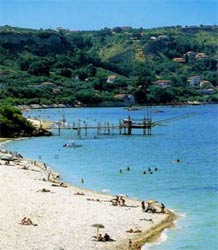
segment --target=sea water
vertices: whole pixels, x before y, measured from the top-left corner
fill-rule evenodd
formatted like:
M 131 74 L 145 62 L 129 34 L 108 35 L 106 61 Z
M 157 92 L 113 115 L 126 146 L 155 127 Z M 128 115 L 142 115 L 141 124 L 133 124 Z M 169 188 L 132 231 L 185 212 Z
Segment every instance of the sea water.
M 56 170 L 60 172 L 63 180 L 72 184 L 97 191 L 101 191 L 113 194 L 125 194 L 133 198 L 137 198 L 142 200 L 153 199 L 157 200 L 180 215 L 175 227 L 169 230 L 165 230 L 157 243 L 144 245 L 144 249 L 163 250 L 218 250 L 218 170 L 218 105 L 204 105 L 202 106 L 164 107 L 155 107 L 151 108 L 152 119 L 158 123 L 152 130 L 152 135 L 144 136 L 142 131 L 134 131 L 132 136 L 119 135 L 118 131 L 110 131 L 110 136 L 103 129 L 101 137 L 97 135 L 96 130 L 89 130 L 86 137 L 83 132 L 79 140 L 75 130 L 61 130 L 61 135 L 57 136 L 57 130 L 53 130 L 55 135 L 51 137 L 42 137 L 8 142 L 3 146 L 7 149 L 18 152 L 27 157 L 44 162 Z M 128 111 L 122 108 L 87 108 L 75 109 L 56 109 L 34 110 L 25 113 L 26 116 L 33 116 L 43 119 L 57 121 L 64 117 L 68 123 L 97 125 L 100 121 L 102 125 L 108 123 L 116 125 L 122 119 L 130 116 L 138 121 L 147 115 L 147 109 Z M 78 148 L 66 148 L 62 146 L 71 138 L 83 146 Z M 182 119 L 166 120 L 178 116 Z M 153 174 L 149 174 L 148 167 L 152 170 Z M 126 171 L 126 166 L 130 166 L 130 171 Z M 189 113 L 193 115 L 183 117 Z M 79 182 L 84 178 L 84 183 Z M 159 168 L 156 172 L 154 167 Z M 177 158 L 181 161 L 176 162 Z M 166 122 L 159 122 L 165 120 Z

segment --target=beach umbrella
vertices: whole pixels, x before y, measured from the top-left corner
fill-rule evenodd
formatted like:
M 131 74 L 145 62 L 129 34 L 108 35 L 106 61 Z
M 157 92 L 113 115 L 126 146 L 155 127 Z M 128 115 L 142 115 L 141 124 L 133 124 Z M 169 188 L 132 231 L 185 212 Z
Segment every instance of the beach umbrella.
M 97 239 L 99 235 L 99 230 L 100 228 L 104 228 L 104 225 L 102 224 L 93 224 L 92 226 L 97 228 Z
M 3 160 L 12 161 L 17 159 L 17 158 L 9 154 L 2 154 L 4 155 L 0 155 L 0 159 Z
M 158 203 L 158 201 L 156 200 L 150 199 L 146 201 L 145 202 L 149 204 Z

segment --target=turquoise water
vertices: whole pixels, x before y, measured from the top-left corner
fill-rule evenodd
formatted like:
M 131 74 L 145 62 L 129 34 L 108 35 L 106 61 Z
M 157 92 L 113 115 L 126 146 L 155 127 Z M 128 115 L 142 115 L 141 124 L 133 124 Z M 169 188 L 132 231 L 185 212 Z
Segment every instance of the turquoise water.
M 218 245 L 218 169 L 218 105 L 206 105 L 204 106 L 164 107 L 152 107 L 153 120 L 157 121 L 193 112 L 196 114 L 187 118 L 165 123 L 165 126 L 158 126 L 154 127 L 152 136 L 141 136 L 141 130 L 132 136 L 109 136 L 105 135 L 93 140 L 96 131 L 89 132 L 87 137 L 83 136 L 78 142 L 84 146 L 77 148 L 62 148 L 63 144 L 73 137 L 77 142 L 75 131 L 71 130 L 62 130 L 60 136 L 37 138 L 15 141 L 5 144 L 4 147 L 13 151 L 17 151 L 27 157 L 39 160 L 40 155 L 41 161 L 45 162 L 60 172 L 64 181 L 98 191 L 104 191 L 114 194 L 126 194 L 130 197 L 146 200 L 152 198 L 164 203 L 168 207 L 179 213 L 181 217 L 177 222 L 175 227 L 162 236 L 161 244 L 149 246 L 152 250 L 216 250 Z M 68 122 L 81 122 L 85 121 L 89 124 L 97 124 L 97 122 L 111 122 L 116 124 L 122 119 L 130 115 L 135 118 L 143 118 L 146 113 L 146 109 L 130 112 L 120 108 L 84 108 L 80 109 L 65 109 L 33 110 L 25 114 L 58 121 L 64 113 Z M 159 171 L 153 171 L 153 174 L 142 174 L 149 167 L 153 170 L 156 166 Z M 176 159 L 180 159 L 181 163 L 171 163 Z M 125 171 L 126 166 L 130 167 L 131 171 Z M 81 178 L 85 180 L 84 184 L 79 183 Z M 153 113 L 157 109 L 164 112 Z M 119 169 L 123 169 L 123 174 L 119 173 Z

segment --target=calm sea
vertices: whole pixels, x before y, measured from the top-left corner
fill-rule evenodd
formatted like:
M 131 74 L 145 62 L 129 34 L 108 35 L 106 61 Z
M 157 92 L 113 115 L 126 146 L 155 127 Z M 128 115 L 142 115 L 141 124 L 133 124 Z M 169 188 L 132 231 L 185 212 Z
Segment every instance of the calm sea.
M 88 137 L 83 136 L 79 141 L 76 136 L 76 130 L 61 130 L 61 136 L 28 139 L 9 142 L 3 146 L 11 151 L 17 151 L 26 157 L 45 162 L 61 173 L 63 180 L 89 189 L 116 194 L 125 194 L 131 197 L 145 200 L 150 199 L 156 199 L 182 216 L 177 222 L 175 228 L 164 232 L 158 244 L 145 246 L 145 249 L 162 250 L 213 250 L 218 249 L 218 151 L 218 105 L 206 105 L 202 106 L 166 107 L 153 107 L 151 111 L 154 122 L 195 112 L 191 116 L 181 119 L 173 119 L 154 127 L 151 136 L 142 136 L 142 131 L 134 131 L 134 135 L 130 136 L 108 135 L 96 136 L 96 130 L 88 131 Z M 74 122 L 82 125 L 86 122 L 90 125 L 97 125 L 97 122 L 118 124 L 120 119 L 127 118 L 129 114 L 134 119 L 143 119 L 147 112 L 146 108 L 129 112 L 121 108 L 83 108 L 79 109 L 59 109 L 33 110 L 25 114 L 45 119 L 59 121 L 64 114 L 68 123 Z M 83 146 L 78 148 L 64 148 L 63 144 L 72 138 Z M 157 166 L 158 170 L 151 174 L 146 170 L 150 167 L 153 171 Z M 81 177 L 85 180 L 84 184 L 80 183 Z M 130 171 L 125 170 L 126 166 L 130 166 Z M 180 163 L 175 163 L 175 159 L 180 159 Z M 108 131 L 102 130 L 102 134 Z M 122 168 L 123 173 L 119 174 Z M 147 174 L 143 174 L 145 170 Z

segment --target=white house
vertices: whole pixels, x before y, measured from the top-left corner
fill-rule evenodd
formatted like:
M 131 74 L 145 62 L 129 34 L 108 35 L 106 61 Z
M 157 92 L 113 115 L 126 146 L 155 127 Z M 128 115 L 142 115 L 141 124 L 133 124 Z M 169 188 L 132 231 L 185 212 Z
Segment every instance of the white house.
M 108 75 L 107 82 L 108 83 L 113 83 L 117 80 L 117 76 L 115 75 L 110 75 L 109 77 Z
M 201 80 L 201 76 L 197 76 L 199 75 L 195 76 L 192 76 L 188 78 L 187 82 L 188 82 L 190 86 L 198 86 L 200 84 Z

